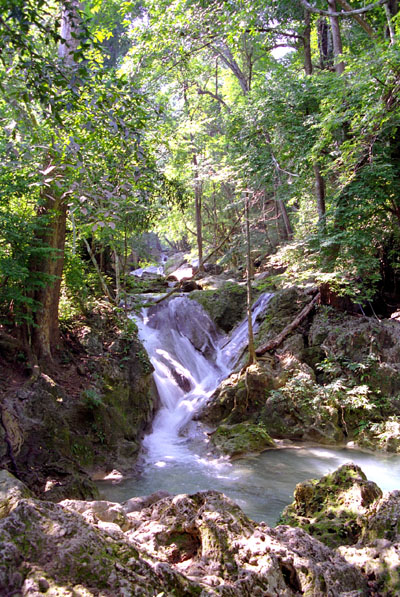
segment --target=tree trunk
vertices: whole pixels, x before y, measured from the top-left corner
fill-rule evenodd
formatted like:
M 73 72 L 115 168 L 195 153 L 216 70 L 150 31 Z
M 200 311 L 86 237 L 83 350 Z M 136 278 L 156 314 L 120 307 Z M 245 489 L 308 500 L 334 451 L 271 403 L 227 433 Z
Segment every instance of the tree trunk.
M 50 255 L 34 261 L 31 265 L 32 269 L 51 277 L 51 281 L 41 288 L 34 291 L 34 300 L 41 304 L 40 308 L 34 313 L 34 326 L 32 332 L 32 346 L 36 356 L 41 360 L 51 360 L 55 348 L 59 340 L 59 329 L 58 312 L 62 274 L 63 270 L 67 212 L 67 199 L 54 184 L 54 188 L 47 191 L 43 203 L 39 207 L 37 212 L 39 217 L 45 216 L 49 219 L 46 224 L 46 228 L 40 236 L 43 246 L 53 249 Z M 58 55 L 63 61 L 64 66 L 68 68 L 74 66 L 74 54 L 80 42 L 78 34 L 80 24 L 79 11 L 80 3 L 76 0 L 70 0 L 63 7 L 62 12 L 60 33 L 62 40 L 59 46 Z M 53 178 L 58 169 L 53 167 L 52 172 Z M 51 161 L 45 170 L 52 166 Z
M 326 211 L 325 200 L 325 182 L 322 176 L 318 165 L 314 162 L 313 166 L 315 177 L 315 186 L 317 207 L 318 217 L 318 222 L 321 229 L 325 229 L 325 215 Z
M 333 43 L 333 49 L 335 61 L 334 67 L 336 72 L 341 75 L 344 71 L 345 66 L 343 61 L 338 61 L 338 57 L 342 55 L 343 51 L 341 34 L 340 29 L 339 18 L 335 14 L 331 14 L 329 18 L 331 27 Z M 331 13 L 336 13 L 336 0 L 327 0 L 328 4 L 328 11 Z
M 245 220 L 246 238 L 247 250 L 246 254 L 247 266 L 247 307 L 248 329 L 248 350 L 249 356 L 247 366 L 253 364 L 256 360 L 256 356 L 254 338 L 251 307 L 252 303 L 252 293 L 251 282 L 252 272 L 251 249 L 250 224 L 249 219 L 249 194 L 246 190 L 245 201 Z
M 305 26 L 303 32 L 304 57 L 304 65 L 305 73 L 309 76 L 311 76 L 313 71 L 311 55 L 311 14 L 308 10 L 304 10 L 304 22 Z
M 49 221 L 41 238 L 44 247 L 49 247 L 53 250 L 50 255 L 31 264 L 31 269 L 52 277 L 52 280 L 43 287 L 36 290 L 34 294 L 34 300 L 40 303 L 42 307 L 34 313 L 34 326 L 32 332 L 32 345 L 34 352 L 39 359 L 48 360 L 52 358 L 52 353 L 59 340 L 58 309 L 64 258 L 67 205 L 64 199 L 48 197 L 43 205 L 38 209 L 38 216 L 49 216 Z
M 196 227 L 196 235 L 198 252 L 199 266 L 199 271 L 204 271 L 203 254 L 203 248 L 202 225 L 202 194 L 201 183 L 199 177 L 197 157 L 195 153 L 193 153 L 194 177 L 195 205 Z

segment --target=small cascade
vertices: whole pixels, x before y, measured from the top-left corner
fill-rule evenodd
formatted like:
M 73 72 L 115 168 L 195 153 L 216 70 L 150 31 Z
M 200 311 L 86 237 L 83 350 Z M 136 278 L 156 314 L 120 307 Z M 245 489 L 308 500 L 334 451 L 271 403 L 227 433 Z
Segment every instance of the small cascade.
M 194 301 L 184 296 L 180 296 L 143 311 L 142 319 L 138 319 L 139 335 L 148 353 L 155 370 L 154 377 L 162 405 L 154 419 L 152 432 L 144 438 L 143 445 L 146 451 L 145 460 L 160 467 L 164 466 L 169 462 L 183 462 L 193 460 L 194 456 L 189 445 L 189 440 L 196 436 L 197 426 L 192 422 L 193 418 L 222 380 L 227 377 L 247 342 L 247 318 L 237 327 L 228 338 L 219 331 L 201 306 Z M 253 324 L 256 331 L 259 325 L 258 318 L 265 311 L 272 294 L 263 294 L 255 303 L 252 310 Z

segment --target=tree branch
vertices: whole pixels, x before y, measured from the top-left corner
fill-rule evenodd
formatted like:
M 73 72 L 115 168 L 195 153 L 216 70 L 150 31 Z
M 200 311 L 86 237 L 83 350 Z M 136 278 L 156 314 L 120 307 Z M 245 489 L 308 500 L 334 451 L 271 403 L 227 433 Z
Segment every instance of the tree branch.
M 325 10 L 319 9 L 311 4 L 306 0 L 299 0 L 303 7 L 313 13 L 322 15 L 327 16 L 334 16 L 338 17 L 358 15 L 368 12 L 371 10 L 388 2 L 388 0 L 379 0 L 376 2 L 360 9 L 354 9 L 350 11 L 341 11 L 332 13 Z
M 306 305 L 296 318 L 279 333 L 276 337 L 257 349 L 256 350 L 256 355 L 260 356 L 264 354 L 268 351 L 276 349 L 293 330 L 297 328 L 300 324 L 307 316 L 311 311 L 319 300 L 321 295 L 318 291 L 316 296 Z

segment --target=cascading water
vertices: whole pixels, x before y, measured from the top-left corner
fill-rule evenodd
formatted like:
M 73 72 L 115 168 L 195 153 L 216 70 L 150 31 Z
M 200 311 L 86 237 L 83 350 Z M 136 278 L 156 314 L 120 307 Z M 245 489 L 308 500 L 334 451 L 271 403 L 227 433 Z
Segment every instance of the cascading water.
M 143 342 L 155 370 L 154 376 L 161 402 L 161 407 L 155 418 L 152 431 L 143 441 L 146 462 L 162 466 L 171 461 L 189 461 L 193 459 L 193 454 L 188 445 L 190 438 L 198 436 L 195 425 L 190 425 L 191 420 L 218 385 L 229 373 L 238 355 L 247 342 L 247 320 L 239 325 L 228 340 L 218 332 L 214 324 L 200 305 L 184 295 L 146 310 L 143 314 L 143 318 L 138 320 L 139 336 Z M 252 312 L 253 324 L 257 330 L 257 317 L 265 310 L 272 295 L 264 293 L 254 305 Z
M 142 472 L 139 477 L 127 479 L 121 483 L 99 482 L 99 487 L 104 498 L 114 501 L 123 501 L 133 496 L 146 495 L 163 489 L 171 493 L 193 493 L 200 490 L 215 489 L 225 493 L 239 504 L 247 514 L 256 520 L 263 520 L 273 525 L 282 510 L 292 500 L 293 490 L 298 482 L 321 476 L 350 460 L 361 466 L 369 478 L 377 482 L 384 491 L 400 487 L 400 459 L 397 455 L 379 454 L 367 454 L 354 450 L 301 446 L 264 452 L 263 454 L 232 462 L 214 456 L 208 444 L 208 436 L 193 418 L 223 378 L 230 373 L 247 342 L 247 321 L 242 322 L 228 337 L 221 335 L 200 305 L 186 297 L 178 297 L 147 309 L 138 321 L 140 335 L 155 369 L 154 376 L 162 404 L 153 424 L 152 432 L 143 441 Z M 253 321 L 256 331 L 259 324 L 258 319 L 266 309 L 271 296 L 264 293 L 253 306 Z

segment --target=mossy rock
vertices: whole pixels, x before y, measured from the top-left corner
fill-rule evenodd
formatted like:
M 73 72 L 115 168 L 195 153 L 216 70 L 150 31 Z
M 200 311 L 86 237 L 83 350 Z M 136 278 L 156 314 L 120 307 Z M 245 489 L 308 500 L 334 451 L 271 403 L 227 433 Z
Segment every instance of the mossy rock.
M 256 335 L 255 341 L 257 347 L 261 346 L 273 338 L 278 334 L 290 323 L 291 323 L 304 307 L 311 299 L 303 290 L 294 286 L 287 289 L 280 290 L 274 294 L 270 301 L 263 321 Z M 297 331 L 301 330 L 301 326 Z
M 228 332 L 244 317 L 246 308 L 247 292 L 245 287 L 231 282 L 226 282 L 222 288 L 213 290 L 192 291 L 188 296 L 202 305 L 208 313 L 213 321 L 224 331 Z
M 396 416 L 392 416 L 387 420 L 372 424 L 362 430 L 357 437 L 357 444 L 362 447 L 370 449 L 393 453 L 400 453 L 400 417 Z
M 270 448 L 276 447 L 275 443 L 262 425 L 256 425 L 249 422 L 245 422 L 232 425 L 220 425 L 217 429 L 210 437 L 213 444 L 217 447 L 220 452 L 231 457 L 238 457 L 248 453 L 254 452 L 258 453 Z
M 294 494 L 294 502 L 285 508 L 280 519 L 280 523 L 300 527 L 330 547 L 336 547 L 340 545 L 353 545 L 359 540 L 362 532 L 365 515 L 373 504 L 382 497 L 382 491 L 374 482 L 368 481 L 362 470 L 356 465 L 350 463 L 342 466 L 331 474 L 326 475 L 319 480 L 306 481 L 297 485 Z

